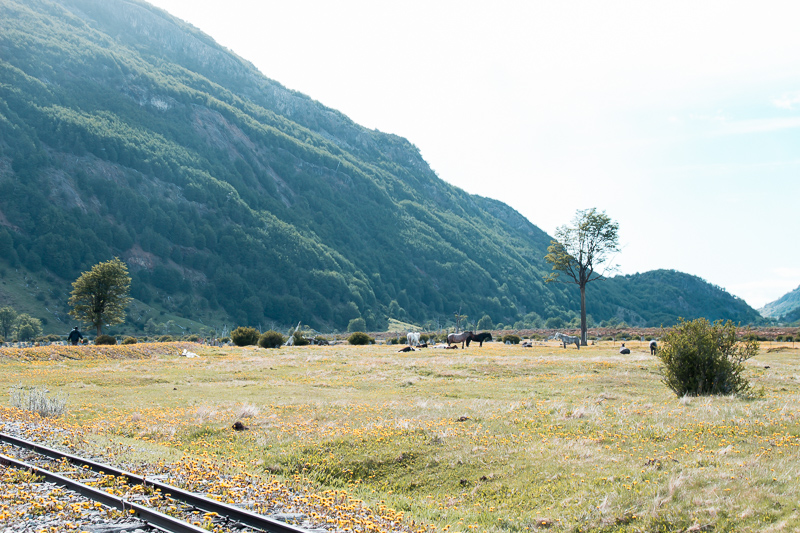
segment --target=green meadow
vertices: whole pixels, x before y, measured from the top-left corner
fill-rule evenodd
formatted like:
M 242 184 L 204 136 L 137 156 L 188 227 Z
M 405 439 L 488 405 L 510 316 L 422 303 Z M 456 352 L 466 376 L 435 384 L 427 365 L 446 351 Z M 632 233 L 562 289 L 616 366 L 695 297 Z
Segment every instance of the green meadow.
M 420 531 L 664 531 L 795 531 L 800 529 L 798 506 L 800 351 L 791 344 L 763 343 L 759 356 L 747 362 L 747 375 L 757 392 L 750 397 L 677 397 L 661 383 L 659 361 L 650 355 L 645 343 L 630 342 L 631 355 L 618 355 L 618 346 L 609 341 L 577 350 L 545 343 L 529 348 L 491 343 L 462 350 L 425 349 L 403 354 L 391 345 L 285 347 L 277 350 L 166 345 L 0 350 L 0 384 L 5 389 L 40 386 L 67 395 L 67 411 L 62 417 L 38 422 L 71 430 L 63 445 L 103 451 L 109 459 L 161 465 L 190 461 L 220 471 L 241 469 L 255 478 L 303 487 L 311 494 L 338 494 L 401 519 L 407 527 Z M 10 394 L 0 395 L 0 414 L 7 421 L 32 418 L 10 406 Z M 363 523 L 339 523 L 340 531 L 377 531 L 379 526 Z M 199 354 L 196 359 L 178 356 L 185 346 Z M 231 429 L 240 420 L 248 430 Z

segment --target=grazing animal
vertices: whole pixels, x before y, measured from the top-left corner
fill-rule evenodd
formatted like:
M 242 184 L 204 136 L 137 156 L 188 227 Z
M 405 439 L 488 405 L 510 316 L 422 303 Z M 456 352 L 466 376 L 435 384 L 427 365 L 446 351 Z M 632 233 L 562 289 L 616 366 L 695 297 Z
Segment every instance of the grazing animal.
M 657 344 L 656 340 L 651 340 L 649 344 L 651 355 L 656 355 L 657 349 Z
M 475 334 L 472 336 L 471 341 L 475 341 L 480 343 L 479 346 L 482 346 L 483 341 L 493 341 L 491 333 L 487 332 L 482 332 L 484 333 Z
M 407 344 L 410 346 L 418 346 L 420 343 L 420 333 L 418 332 L 409 332 L 407 335 Z
M 554 335 L 553 339 L 558 339 L 563 343 L 563 347 L 566 348 L 567 344 L 575 344 L 578 349 L 580 349 L 580 337 L 576 336 L 571 336 L 563 334 L 557 331 Z
M 447 337 L 447 343 L 449 347 L 452 344 L 458 344 L 460 341 L 463 350 L 465 342 L 467 347 L 472 339 L 473 335 L 472 331 L 466 331 L 459 334 L 449 334 Z
M 631 353 L 629 348 L 625 347 L 625 345 L 623 342 L 619 351 L 620 354 L 629 354 Z

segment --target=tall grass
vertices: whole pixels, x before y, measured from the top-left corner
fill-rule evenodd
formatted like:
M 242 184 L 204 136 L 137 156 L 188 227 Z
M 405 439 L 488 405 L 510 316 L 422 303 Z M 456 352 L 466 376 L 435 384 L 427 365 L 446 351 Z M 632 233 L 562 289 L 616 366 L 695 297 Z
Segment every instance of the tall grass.
M 10 394 L 10 405 L 18 408 L 36 413 L 45 418 L 56 417 L 62 416 L 66 411 L 67 397 L 64 393 L 60 392 L 52 396 L 48 396 L 49 391 L 44 387 L 29 387 L 25 386 L 20 383 L 11 387 Z

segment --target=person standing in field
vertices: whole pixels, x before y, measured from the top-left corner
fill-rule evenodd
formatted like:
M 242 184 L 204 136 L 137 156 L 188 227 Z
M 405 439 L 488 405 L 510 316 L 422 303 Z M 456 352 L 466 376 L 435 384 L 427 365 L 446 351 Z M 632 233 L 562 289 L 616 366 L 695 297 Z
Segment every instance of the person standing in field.
M 79 330 L 77 325 L 75 326 L 68 336 L 68 341 L 74 346 L 78 345 L 79 340 L 83 339 L 83 336 Z

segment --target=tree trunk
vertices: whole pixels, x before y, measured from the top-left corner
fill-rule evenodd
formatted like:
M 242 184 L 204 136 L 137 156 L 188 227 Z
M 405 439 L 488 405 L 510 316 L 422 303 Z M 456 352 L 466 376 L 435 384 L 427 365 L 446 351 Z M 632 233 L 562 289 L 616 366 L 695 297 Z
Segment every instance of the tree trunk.
M 587 346 L 587 320 L 586 313 L 585 290 L 585 283 L 580 285 L 580 296 L 581 318 L 581 342 L 580 340 L 582 346 Z

